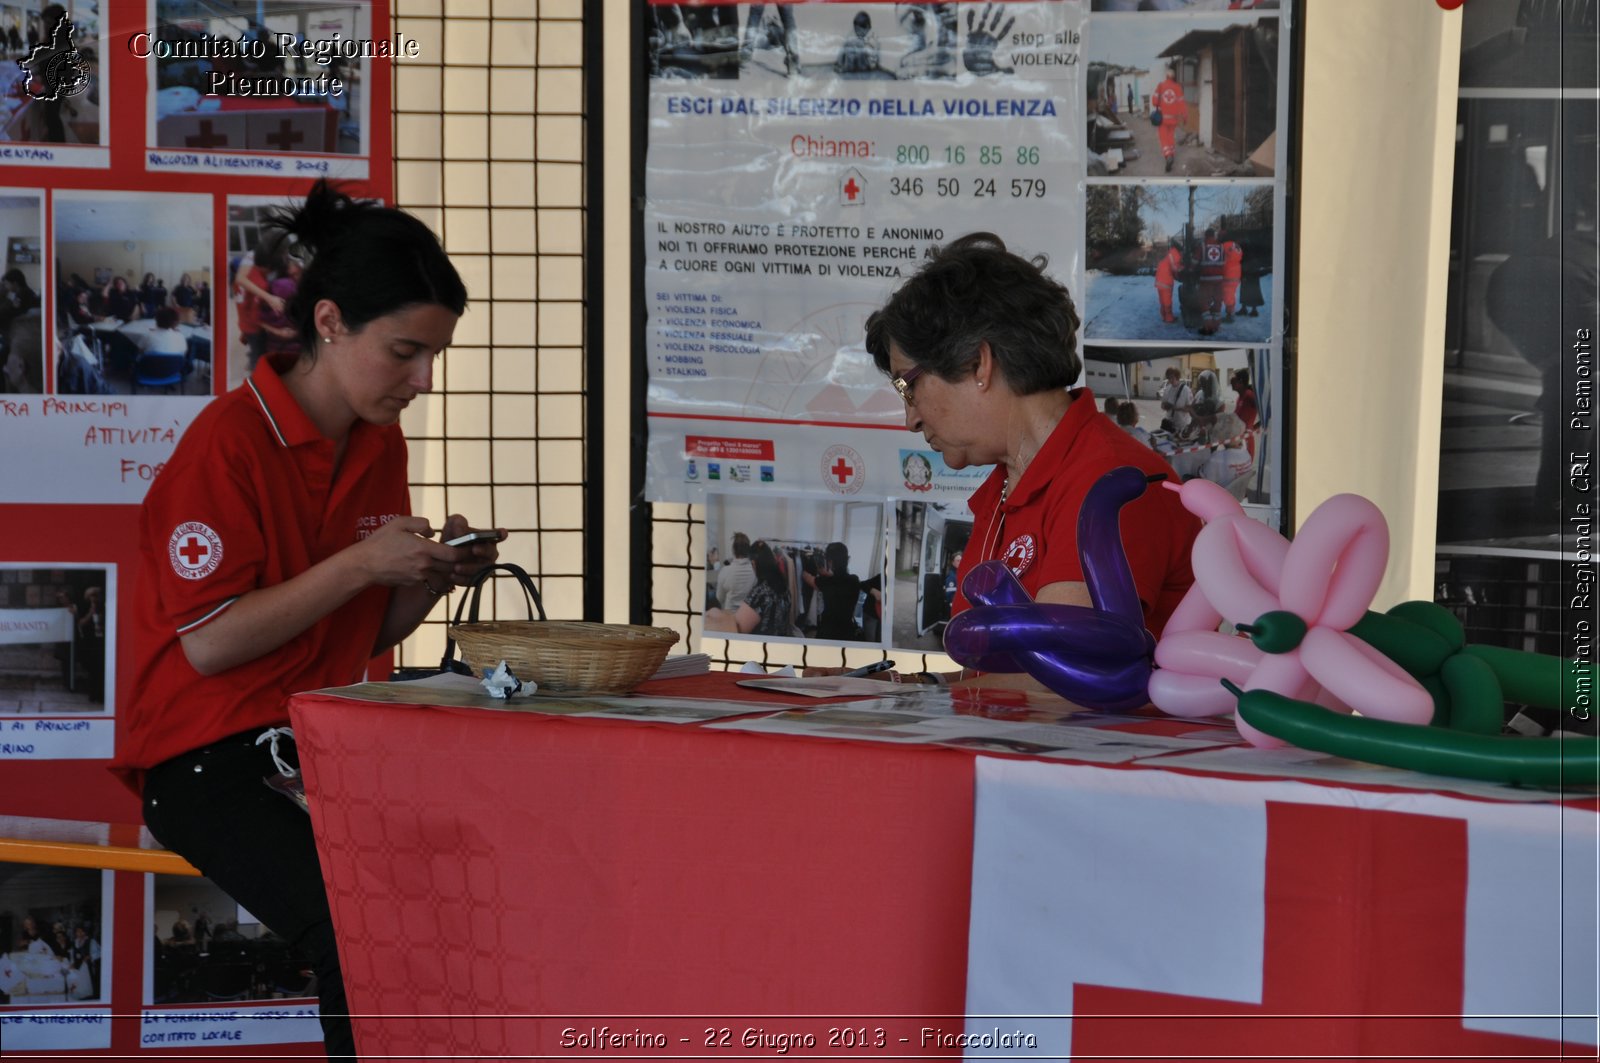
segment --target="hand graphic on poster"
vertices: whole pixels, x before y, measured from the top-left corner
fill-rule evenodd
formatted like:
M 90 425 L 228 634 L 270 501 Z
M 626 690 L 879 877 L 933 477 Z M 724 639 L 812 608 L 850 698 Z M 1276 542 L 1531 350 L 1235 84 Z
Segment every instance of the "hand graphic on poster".
M 1014 68 L 1010 66 L 1000 66 L 995 59 L 995 50 L 1010 31 L 1015 21 L 1014 17 L 1008 18 L 996 4 L 990 3 L 980 12 L 968 10 L 966 44 L 962 54 L 964 64 L 967 70 L 981 76 L 997 73 L 1014 73 Z

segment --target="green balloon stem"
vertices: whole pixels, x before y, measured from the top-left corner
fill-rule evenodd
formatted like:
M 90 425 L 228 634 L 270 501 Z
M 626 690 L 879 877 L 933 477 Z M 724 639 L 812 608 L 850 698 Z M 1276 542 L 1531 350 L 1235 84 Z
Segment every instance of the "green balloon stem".
M 1261 615 L 1253 625 L 1237 626 L 1237 630 L 1247 633 L 1256 647 L 1267 653 L 1278 654 L 1290 652 L 1299 647 L 1307 632 L 1307 624 L 1294 613 L 1282 610 L 1275 610 Z

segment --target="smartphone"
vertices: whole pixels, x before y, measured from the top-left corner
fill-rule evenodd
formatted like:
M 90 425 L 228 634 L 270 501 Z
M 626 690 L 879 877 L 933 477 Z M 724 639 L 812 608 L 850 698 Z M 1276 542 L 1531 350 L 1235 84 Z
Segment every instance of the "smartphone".
M 472 531 L 444 542 L 446 546 L 457 547 L 464 546 L 483 541 L 499 541 L 501 536 L 499 531 L 491 529 L 487 530 Z

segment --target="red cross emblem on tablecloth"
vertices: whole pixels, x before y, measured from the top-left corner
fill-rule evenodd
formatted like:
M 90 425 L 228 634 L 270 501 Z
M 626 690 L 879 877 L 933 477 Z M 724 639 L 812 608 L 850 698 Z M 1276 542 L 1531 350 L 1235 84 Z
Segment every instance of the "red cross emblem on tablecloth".
M 1457 1060 L 1560 1057 L 1560 1042 L 1466 1029 L 1462 1023 L 1467 876 L 1467 822 L 1457 819 L 1320 806 L 1268 803 L 1262 1001 L 1259 1005 L 1081 984 L 1074 987 L 1073 1058 L 1250 1060 L 1431 1058 Z
M 198 133 L 185 137 L 185 146 L 207 148 L 228 144 L 229 138 L 226 133 L 214 131 L 212 127 L 212 121 L 208 119 L 200 119 Z

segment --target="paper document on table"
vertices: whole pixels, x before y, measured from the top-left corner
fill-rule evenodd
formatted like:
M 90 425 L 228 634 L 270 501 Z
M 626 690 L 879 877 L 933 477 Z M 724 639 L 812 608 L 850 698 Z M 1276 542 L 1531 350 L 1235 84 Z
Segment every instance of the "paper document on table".
M 416 679 L 404 680 L 406 687 L 436 690 L 450 690 L 477 694 L 481 695 L 486 693 L 482 679 L 476 675 L 467 675 L 451 672 L 442 672 L 438 674 Z
M 894 684 L 881 680 L 842 676 L 824 676 L 826 677 L 765 678 L 738 680 L 739 686 L 818 698 L 847 697 L 869 697 L 874 698 L 916 695 L 923 688 L 918 684 Z
M 710 670 L 710 655 L 703 653 L 693 653 L 667 657 L 659 668 L 650 678 L 656 680 L 708 674 Z

